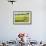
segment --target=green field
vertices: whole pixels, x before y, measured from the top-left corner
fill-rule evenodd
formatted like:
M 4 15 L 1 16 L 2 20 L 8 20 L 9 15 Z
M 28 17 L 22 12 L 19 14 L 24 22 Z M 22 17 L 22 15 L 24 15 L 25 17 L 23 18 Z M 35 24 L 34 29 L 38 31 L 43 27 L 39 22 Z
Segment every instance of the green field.
M 29 15 L 16 15 L 15 18 L 15 22 L 29 22 Z

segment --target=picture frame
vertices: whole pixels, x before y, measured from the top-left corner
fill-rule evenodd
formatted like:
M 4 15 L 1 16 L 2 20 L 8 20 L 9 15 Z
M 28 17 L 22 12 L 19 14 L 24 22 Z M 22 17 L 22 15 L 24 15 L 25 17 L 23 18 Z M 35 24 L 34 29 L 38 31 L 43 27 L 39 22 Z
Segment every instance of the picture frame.
M 17 24 L 15 25 L 22 24 L 27 25 L 28 24 L 32 24 L 32 12 L 30 11 L 13 11 L 13 24 Z

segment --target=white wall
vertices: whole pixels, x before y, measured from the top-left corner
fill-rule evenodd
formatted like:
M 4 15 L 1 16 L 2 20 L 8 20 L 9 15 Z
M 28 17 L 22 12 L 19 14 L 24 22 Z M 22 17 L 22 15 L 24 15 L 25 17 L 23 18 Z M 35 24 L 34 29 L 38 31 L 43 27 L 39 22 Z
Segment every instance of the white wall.
M 45 4 L 43 3 L 43 0 L 16 0 L 16 3 L 14 3 L 13 5 L 11 3 L 7 2 L 7 0 L 0 0 L 0 40 L 10 40 L 13 39 L 14 40 L 17 37 L 17 35 L 19 32 L 25 32 L 31 34 L 31 38 L 38 41 L 40 41 L 40 40 L 46 40 L 46 37 L 45 37 L 46 33 L 45 33 L 46 31 L 45 30 L 46 30 L 45 26 L 46 27 L 46 21 L 45 20 L 46 19 L 46 16 L 45 16 L 46 14 L 43 13 L 46 11 L 44 9 L 43 7 Z M 25 11 L 32 11 L 32 25 L 15 25 L 13 24 L 13 11 L 24 11 L 25 10 Z M 44 4 L 44 5 L 43 4 Z

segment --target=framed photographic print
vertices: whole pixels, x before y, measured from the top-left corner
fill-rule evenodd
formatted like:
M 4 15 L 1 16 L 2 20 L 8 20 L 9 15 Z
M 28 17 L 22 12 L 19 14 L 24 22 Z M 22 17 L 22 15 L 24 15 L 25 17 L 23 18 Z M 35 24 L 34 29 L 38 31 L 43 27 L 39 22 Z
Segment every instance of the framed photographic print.
M 28 24 L 32 24 L 32 12 L 30 11 L 14 11 L 13 14 L 13 24 L 26 24 L 24 25 Z

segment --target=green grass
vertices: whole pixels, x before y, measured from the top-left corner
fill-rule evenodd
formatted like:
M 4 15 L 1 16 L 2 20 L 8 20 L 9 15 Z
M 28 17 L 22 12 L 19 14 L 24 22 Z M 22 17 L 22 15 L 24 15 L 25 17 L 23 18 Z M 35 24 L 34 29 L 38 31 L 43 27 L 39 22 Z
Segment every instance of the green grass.
M 28 22 L 29 20 L 29 15 L 16 15 L 15 18 L 15 22 Z

